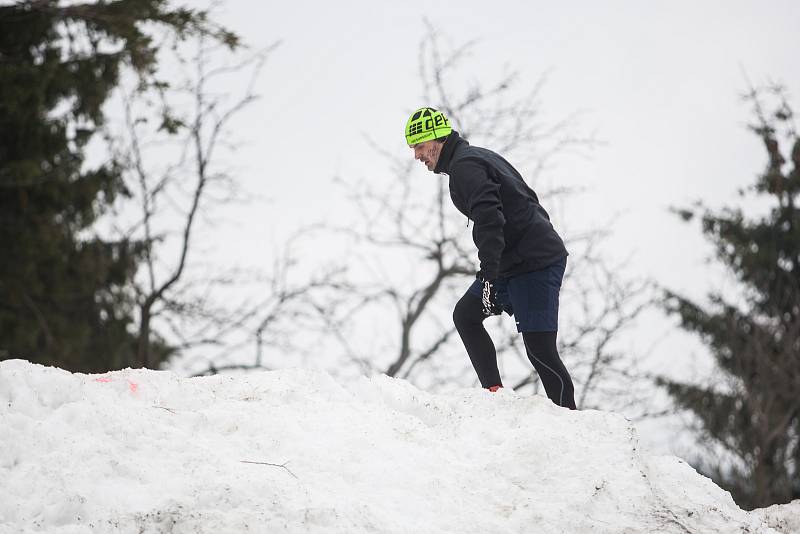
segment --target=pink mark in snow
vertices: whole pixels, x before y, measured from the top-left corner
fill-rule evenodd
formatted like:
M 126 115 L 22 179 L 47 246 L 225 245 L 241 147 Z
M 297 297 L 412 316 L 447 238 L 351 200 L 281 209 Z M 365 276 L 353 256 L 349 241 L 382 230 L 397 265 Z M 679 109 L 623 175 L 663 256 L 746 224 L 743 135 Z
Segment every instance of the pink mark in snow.
M 132 394 L 136 394 L 138 391 L 138 384 L 130 380 L 127 380 L 128 385 L 129 389 Z M 114 378 L 105 376 L 106 377 L 100 377 L 95 379 L 96 382 L 107 383 L 112 382 Z

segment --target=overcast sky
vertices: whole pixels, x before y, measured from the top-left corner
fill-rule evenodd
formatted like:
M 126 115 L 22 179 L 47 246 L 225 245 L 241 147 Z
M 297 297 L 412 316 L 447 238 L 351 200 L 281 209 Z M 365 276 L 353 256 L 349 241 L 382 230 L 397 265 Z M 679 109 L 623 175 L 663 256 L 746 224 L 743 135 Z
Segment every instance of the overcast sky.
M 588 158 L 566 159 L 547 176 L 549 182 L 586 186 L 589 191 L 557 213 L 557 223 L 574 229 L 602 223 L 619 213 L 607 254 L 617 258 L 631 257 L 629 271 L 697 297 L 719 284 L 718 272 L 705 263 L 711 252 L 695 226 L 684 225 L 667 210 L 700 199 L 715 207 L 738 201 L 736 190 L 751 183 L 765 161 L 762 146 L 744 127 L 751 116 L 749 106 L 740 99 L 749 78 L 757 86 L 771 80 L 784 82 L 796 105 L 800 97 L 800 3 L 796 1 L 590 1 L 574 2 L 472 1 L 419 3 L 364 1 L 229 2 L 214 16 L 255 48 L 282 41 L 265 66 L 257 91 L 264 97 L 236 121 L 235 137 L 243 142 L 237 153 L 238 179 L 248 191 L 272 200 L 233 208 L 224 213 L 226 224 L 204 234 L 205 243 L 228 263 L 269 266 L 274 244 L 299 226 L 324 218 L 335 219 L 348 207 L 331 181 L 336 175 L 365 180 L 387 168 L 364 138 L 401 155 L 405 149 L 403 131 L 409 112 L 430 102 L 422 101 L 418 73 L 418 46 L 426 31 L 425 18 L 454 44 L 480 39 L 464 68 L 466 78 L 483 80 L 506 64 L 522 73 L 531 84 L 544 72 L 551 71 L 540 98 L 546 116 L 556 119 L 583 109 L 582 124 L 605 142 Z M 419 180 L 434 179 L 420 164 Z
M 417 72 L 418 45 L 425 32 L 424 17 L 456 44 L 475 38 L 480 40 L 466 66 L 474 77 L 508 63 L 534 81 L 543 71 L 552 70 L 541 97 L 545 112 L 556 119 L 576 109 L 586 110 L 582 122 L 606 143 L 587 160 L 565 161 L 554 171 L 590 188 L 586 209 L 561 215 L 568 220 L 623 212 L 616 231 L 620 247 L 636 250 L 641 269 L 673 283 L 680 283 L 679 266 L 699 259 L 692 252 L 700 240 L 686 239 L 698 233 L 666 213 L 667 207 L 701 199 L 716 205 L 735 198 L 737 188 L 751 182 L 765 160 L 757 139 L 745 130 L 750 108 L 739 98 L 747 86 L 743 72 L 756 84 L 772 79 L 785 83 L 795 100 L 800 89 L 800 69 L 796 63 L 800 40 L 800 2 L 521 2 L 428 2 L 423 8 L 406 3 L 357 1 L 271 3 L 231 1 L 215 16 L 255 47 L 283 41 L 267 62 L 257 90 L 264 97 L 236 122 L 236 136 L 245 142 L 237 154 L 244 186 L 272 199 L 271 207 L 280 218 L 267 220 L 261 208 L 240 219 L 241 230 L 261 240 L 267 225 L 282 231 L 317 216 L 310 208 L 321 200 L 334 211 L 342 207 L 329 195 L 331 178 L 338 174 L 365 179 L 382 168 L 363 136 L 390 150 L 404 151 L 403 129 L 409 111 L 423 105 Z M 429 179 L 420 165 L 420 179 Z

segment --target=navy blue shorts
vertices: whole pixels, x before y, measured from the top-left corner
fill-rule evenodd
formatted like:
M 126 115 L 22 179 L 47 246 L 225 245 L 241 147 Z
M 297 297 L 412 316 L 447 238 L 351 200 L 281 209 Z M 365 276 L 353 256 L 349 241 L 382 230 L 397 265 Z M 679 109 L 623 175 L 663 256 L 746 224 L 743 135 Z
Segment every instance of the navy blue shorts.
M 543 269 L 525 273 L 508 278 L 501 278 L 496 281 L 497 301 L 506 313 L 515 317 L 518 332 L 554 332 L 558 330 L 558 320 L 559 294 L 566 266 L 566 257 L 558 262 Z M 482 283 L 477 280 L 469 287 L 468 292 L 480 299 L 482 295 Z

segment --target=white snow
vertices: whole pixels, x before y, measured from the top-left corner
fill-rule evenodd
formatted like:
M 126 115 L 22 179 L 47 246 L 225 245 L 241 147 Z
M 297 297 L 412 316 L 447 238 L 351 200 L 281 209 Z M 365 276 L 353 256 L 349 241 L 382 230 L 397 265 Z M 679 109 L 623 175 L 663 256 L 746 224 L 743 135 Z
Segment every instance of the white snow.
M 437 395 L 418 390 L 405 381 L 380 376 L 341 385 L 324 372 L 301 369 L 188 379 L 165 371 L 127 370 L 100 375 L 75 374 L 18 360 L 0 362 L 0 533 L 39 532 L 66 534 L 105 532 L 239 533 L 511 533 L 788 532 L 795 527 L 799 502 L 749 513 L 740 510 L 726 493 L 678 458 L 649 456 L 638 449 L 635 426 L 619 415 L 595 411 L 571 412 L 557 407 L 541 396 L 523 396 L 506 389 L 494 395 L 478 388 Z

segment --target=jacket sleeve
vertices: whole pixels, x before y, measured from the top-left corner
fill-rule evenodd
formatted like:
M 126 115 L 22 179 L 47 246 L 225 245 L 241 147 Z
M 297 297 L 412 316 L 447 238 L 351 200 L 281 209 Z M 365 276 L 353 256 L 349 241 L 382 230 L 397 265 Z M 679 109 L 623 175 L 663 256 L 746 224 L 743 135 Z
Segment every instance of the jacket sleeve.
M 458 162 L 451 171 L 451 176 L 461 198 L 466 201 L 467 215 L 473 222 L 473 239 L 478 249 L 478 255 L 482 272 L 489 279 L 496 279 L 499 274 L 500 259 L 505 246 L 503 229 L 505 222 L 500 195 L 500 186 L 488 176 L 484 167 L 478 163 L 470 162 Z

